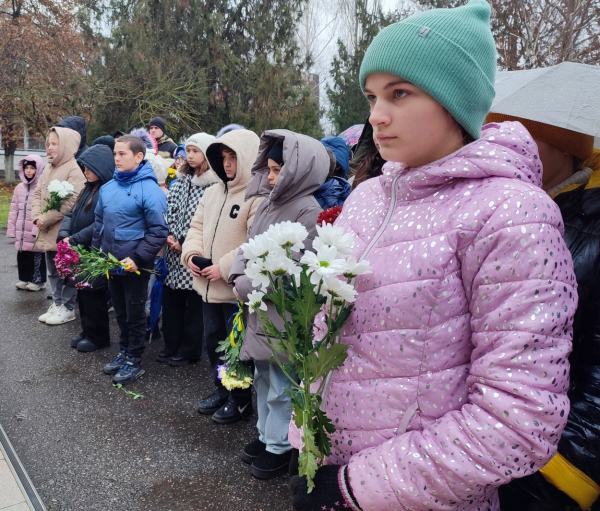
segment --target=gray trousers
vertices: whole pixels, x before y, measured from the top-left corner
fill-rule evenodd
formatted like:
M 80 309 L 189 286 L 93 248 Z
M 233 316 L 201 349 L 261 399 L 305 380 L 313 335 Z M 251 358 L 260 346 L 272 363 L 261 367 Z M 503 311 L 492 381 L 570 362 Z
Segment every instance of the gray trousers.
M 60 276 L 57 271 L 54 259 L 57 253 L 56 251 L 47 251 L 46 254 L 47 277 L 52 289 L 52 300 L 57 306 L 64 305 L 67 309 L 72 310 L 75 308 L 77 293 L 77 289 L 74 287 L 69 287 L 64 284 L 65 278 Z

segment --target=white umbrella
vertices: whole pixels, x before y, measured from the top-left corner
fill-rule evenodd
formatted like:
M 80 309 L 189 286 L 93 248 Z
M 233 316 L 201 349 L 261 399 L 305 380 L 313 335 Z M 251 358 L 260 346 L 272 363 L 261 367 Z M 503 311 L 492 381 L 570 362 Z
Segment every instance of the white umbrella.
M 600 67 L 570 62 L 564 62 L 555 66 L 521 71 L 508 71 L 498 72 L 496 80 L 496 96 L 490 112 L 519 117 L 555 126 L 600 138 Z

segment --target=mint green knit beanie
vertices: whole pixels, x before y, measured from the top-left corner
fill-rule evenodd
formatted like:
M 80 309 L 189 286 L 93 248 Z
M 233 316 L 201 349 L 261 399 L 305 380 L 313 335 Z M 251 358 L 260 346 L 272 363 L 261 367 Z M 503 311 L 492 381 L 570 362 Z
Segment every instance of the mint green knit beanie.
M 457 8 L 436 9 L 422 12 L 383 29 L 374 39 L 367 50 L 360 69 L 360 84 L 363 91 L 368 75 L 379 72 L 394 74 L 410 82 L 431 96 L 447 110 L 461 126 L 476 139 L 480 137 L 481 128 L 488 113 L 495 95 L 496 49 L 490 26 L 490 7 L 486 0 L 472 0 L 467 4 Z

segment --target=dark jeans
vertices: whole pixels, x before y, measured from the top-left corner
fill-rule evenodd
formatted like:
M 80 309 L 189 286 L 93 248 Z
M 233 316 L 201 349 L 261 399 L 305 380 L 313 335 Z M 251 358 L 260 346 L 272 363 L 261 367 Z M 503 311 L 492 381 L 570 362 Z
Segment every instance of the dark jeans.
M 108 286 L 112 305 L 114 308 L 117 321 L 120 331 L 119 345 L 121 350 L 134 357 L 141 357 L 145 351 L 147 319 L 145 312 L 145 304 L 147 296 L 149 275 L 146 271 L 139 275 L 127 275 L 111 277 L 108 282 Z
M 98 289 L 93 289 L 79 290 L 77 293 L 77 299 L 80 313 L 80 317 L 83 337 L 100 347 L 110 346 L 110 336 L 108 306 L 108 291 L 105 287 Z
M 179 355 L 192 362 L 198 361 L 201 355 L 202 343 L 204 336 L 203 306 L 202 297 L 194 290 L 174 290 L 164 284 L 162 303 L 162 330 L 165 344 L 164 351 L 171 356 Z
M 27 251 L 17 251 L 17 259 L 18 277 L 20 281 L 27 282 L 31 282 L 37 284 L 46 283 L 46 262 L 44 253 Z
M 217 353 L 216 350 L 220 342 L 227 338 L 232 329 L 232 317 L 238 310 L 238 306 L 234 303 L 203 303 L 204 331 L 206 349 L 213 373 L 213 379 L 216 387 L 223 393 L 229 392 L 222 385 L 218 377 L 217 367 L 224 363 L 220 357 L 223 353 Z M 236 389 L 232 391 L 232 395 L 238 403 L 242 403 L 251 399 L 251 388 L 246 389 Z M 253 363 L 248 364 L 251 373 L 254 373 Z

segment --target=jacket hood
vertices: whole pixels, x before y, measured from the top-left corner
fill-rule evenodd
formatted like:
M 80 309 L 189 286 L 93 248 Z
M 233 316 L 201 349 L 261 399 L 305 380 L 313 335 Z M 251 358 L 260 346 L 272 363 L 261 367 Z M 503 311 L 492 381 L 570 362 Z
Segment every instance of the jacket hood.
M 104 184 L 112 179 L 115 169 L 115 163 L 113 154 L 109 147 L 105 145 L 100 144 L 93 146 L 84 152 L 77 160 L 78 163 L 90 169 L 100 180 L 101 184 Z
M 59 127 L 53 127 L 48 131 L 56 133 L 59 139 L 59 148 L 56 156 L 51 164 L 55 168 L 66 162 L 70 159 L 75 157 L 79 147 L 81 138 L 78 132 L 69 128 Z
M 115 182 L 122 186 L 128 186 L 132 183 L 140 181 L 146 179 L 153 179 L 158 185 L 158 180 L 151 163 L 144 159 L 138 168 L 137 175 L 133 177 L 129 182 L 123 182 L 116 179 L 115 178 Z M 120 171 L 113 167 L 113 177 Z
M 282 204 L 296 198 L 312 194 L 322 186 L 328 175 L 330 159 L 323 144 L 314 138 L 283 129 L 265 131 L 260 140 L 260 146 L 257 158 L 252 168 L 252 178 L 247 188 L 246 199 L 257 196 L 268 196 L 273 204 Z M 283 141 L 283 164 L 278 181 L 272 190 L 268 180 L 269 169 L 267 163 L 267 156 L 271 148 L 278 139 Z
M 76 131 L 81 136 L 78 148 L 78 152 L 85 148 L 86 144 L 86 132 L 85 121 L 82 117 L 78 116 L 70 116 L 60 121 L 56 126 L 70 129 Z
M 340 176 L 346 178 L 348 174 L 349 170 L 349 155 L 348 150 L 346 144 L 342 138 L 338 137 L 326 137 L 321 139 L 321 143 L 326 147 L 330 148 L 336 158 L 336 162 L 341 166 L 343 174 L 344 175 Z
M 23 158 L 19 161 L 19 176 L 22 182 L 26 184 L 36 185 L 44 169 L 45 164 L 42 158 L 39 155 L 33 154 L 27 156 Z M 24 174 L 24 161 L 35 161 L 36 165 L 36 173 L 31 181 L 27 180 Z
M 185 145 L 181 144 L 179 146 L 178 144 L 176 151 L 175 149 L 174 157 L 177 158 L 180 154 L 185 158 L 186 156 Z
M 217 176 L 230 190 L 240 188 L 246 187 L 251 177 L 251 171 L 257 156 L 260 142 L 259 138 L 254 132 L 244 129 L 231 131 L 219 138 L 209 145 L 206 151 L 207 158 L 211 167 L 215 172 Z M 235 177 L 230 182 L 224 171 L 221 150 L 221 146 L 226 146 L 235 152 L 237 156 L 237 172 Z
M 542 166 L 539 156 L 537 146 L 524 126 L 518 122 L 505 122 L 484 125 L 479 139 L 461 148 L 457 151 L 439 160 L 424 166 L 413 168 L 408 168 L 397 162 L 387 162 L 383 168 L 383 173 L 379 178 L 384 191 L 390 196 L 392 182 L 398 177 L 397 191 L 399 199 L 410 200 L 420 198 L 431 194 L 454 179 L 482 179 L 490 177 L 501 177 L 519 180 L 541 188 L 542 181 Z

